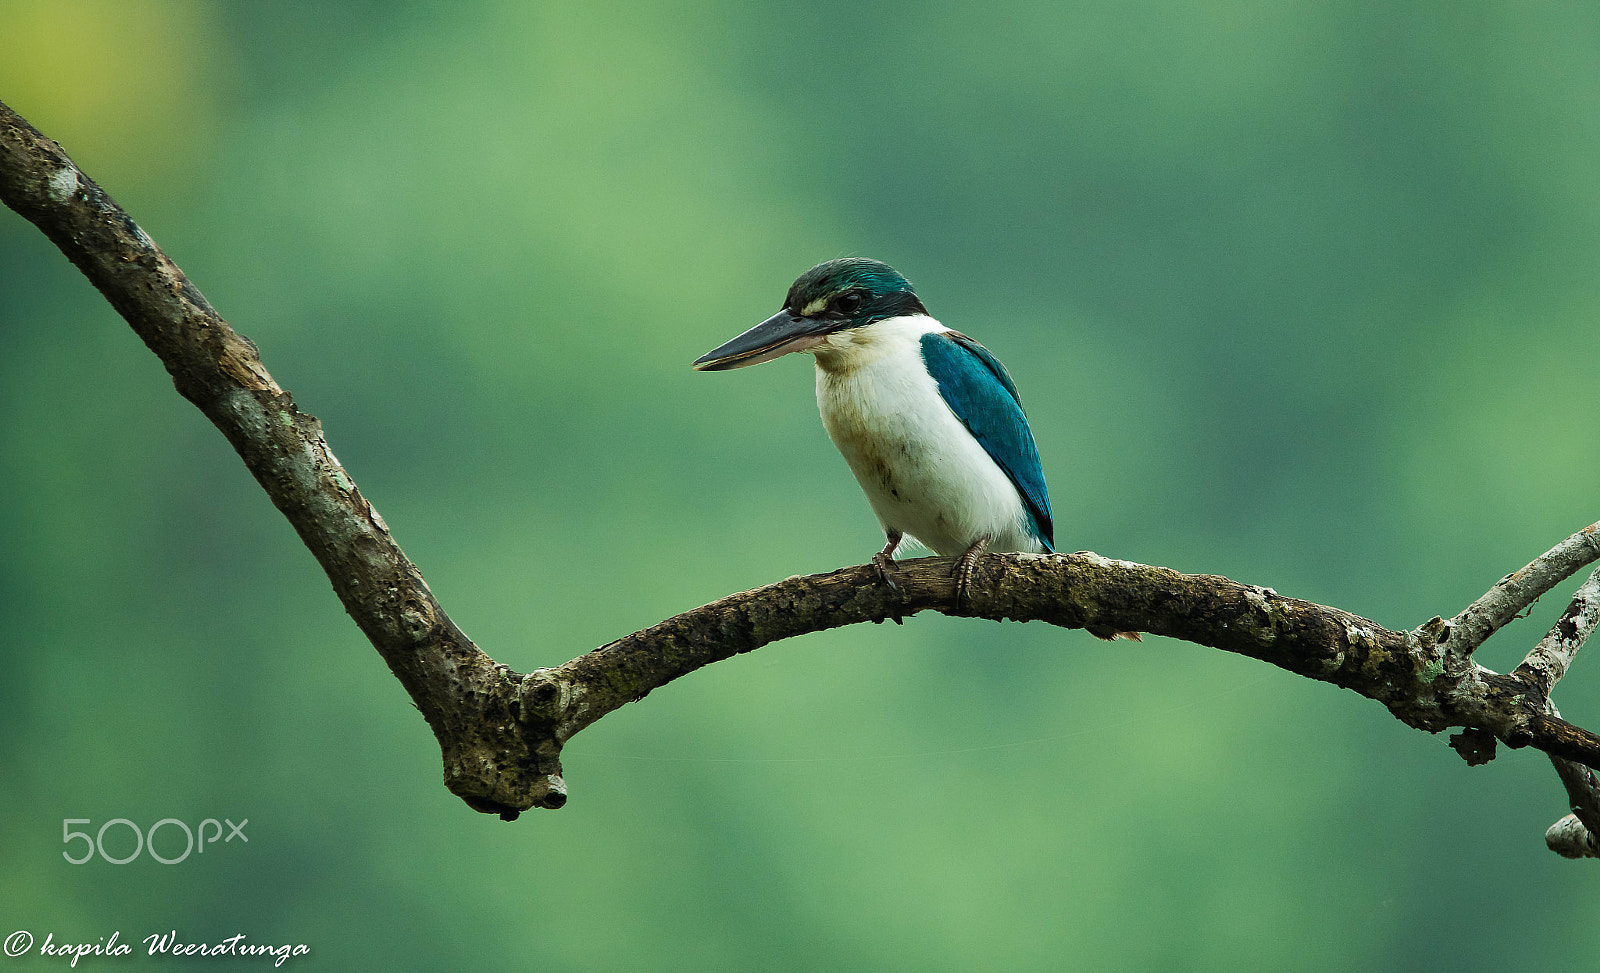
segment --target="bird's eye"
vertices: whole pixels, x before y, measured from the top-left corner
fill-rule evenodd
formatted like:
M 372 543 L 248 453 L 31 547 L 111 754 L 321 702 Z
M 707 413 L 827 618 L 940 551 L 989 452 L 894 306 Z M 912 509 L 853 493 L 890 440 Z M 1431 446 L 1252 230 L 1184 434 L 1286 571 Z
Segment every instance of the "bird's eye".
M 864 301 L 863 296 L 858 292 L 851 291 L 844 294 L 835 299 L 834 304 L 835 309 L 846 315 L 851 315 L 860 309 Z

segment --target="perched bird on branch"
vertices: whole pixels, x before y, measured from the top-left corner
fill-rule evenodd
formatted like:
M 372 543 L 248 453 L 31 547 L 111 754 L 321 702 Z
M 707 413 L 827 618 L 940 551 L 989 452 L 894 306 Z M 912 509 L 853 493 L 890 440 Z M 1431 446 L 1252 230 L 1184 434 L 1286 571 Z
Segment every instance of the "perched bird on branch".
M 695 361 L 699 370 L 724 370 L 765 362 L 795 351 L 815 356 L 817 399 L 826 430 L 854 473 L 886 535 L 886 545 L 873 559 L 883 581 L 893 586 L 891 556 L 907 536 L 940 555 L 956 557 L 957 600 L 966 598 L 975 562 L 985 551 L 1054 553 L 1050 505 L 1038 453 L 1015 386 L 1003 365 L 981 344 L 932 318 L 907 280 L 888 265 L 868 258 L 843 258 L 820 263 L 795 281 L 778 313 Z

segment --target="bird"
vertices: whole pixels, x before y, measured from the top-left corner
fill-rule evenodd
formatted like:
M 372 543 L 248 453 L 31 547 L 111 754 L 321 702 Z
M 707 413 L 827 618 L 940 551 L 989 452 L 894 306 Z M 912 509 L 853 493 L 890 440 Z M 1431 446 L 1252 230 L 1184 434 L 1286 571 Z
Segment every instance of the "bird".
M 908 537 L 939 555 L 958 558 L 954 571 L 958 604 L 968 596 L 974 565 L 985 552 L 1055 553 L 1054 526 L 1039 454 L 1014 382 L 1000 361 L 984 345 L 932 318 L 909 281 L 887 264 L 864 257 L 847 257 L 821 262 L 794 280 L 778 313 L 703 355 L 692 366 L 705 372 L 742 368 L 801 351 L 815 357 L 817 401 L 825 429 L 857 480 L 883 530 L 887 543 L 872 561 L 881 580 L 899 590 L 891 576 L 892 556 Z

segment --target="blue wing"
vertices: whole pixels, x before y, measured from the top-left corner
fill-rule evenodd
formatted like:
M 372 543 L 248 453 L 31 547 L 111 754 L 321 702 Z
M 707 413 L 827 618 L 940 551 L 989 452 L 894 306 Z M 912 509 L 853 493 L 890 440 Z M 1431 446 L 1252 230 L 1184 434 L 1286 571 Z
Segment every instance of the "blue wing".
M 1037 450 L 1016 389 L 1004 366 L 983 346 L 966 336 L 954 331 L 924 334 L 920 340 L 923 358 L 930 375 L 936 380 L 941 397 L 1017 488 L 1037 535 L 1053 553 L 1053 527 L 1048 496 Z

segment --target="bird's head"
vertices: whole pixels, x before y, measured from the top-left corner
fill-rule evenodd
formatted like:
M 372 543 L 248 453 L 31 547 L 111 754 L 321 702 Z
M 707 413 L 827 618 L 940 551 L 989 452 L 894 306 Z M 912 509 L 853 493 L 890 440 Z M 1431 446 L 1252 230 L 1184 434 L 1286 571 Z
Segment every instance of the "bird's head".
M 801 275 L 790 288 L 782 309 L 770 318 L 711 351 L 693 363 L 697 370 L 723 370 L 761 363 L 789 353 L 814 348 L 835 332 L 868 327 L 876 322 L 900 316 L 927 313 L 908 281 L 886 264 L 867 258 L 851 257 L 822 262 Z

